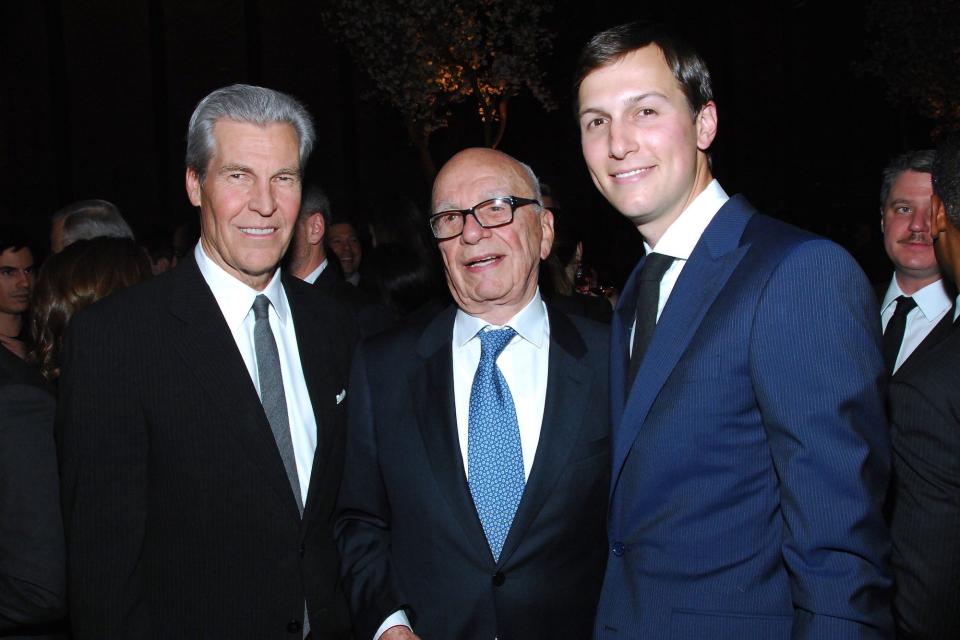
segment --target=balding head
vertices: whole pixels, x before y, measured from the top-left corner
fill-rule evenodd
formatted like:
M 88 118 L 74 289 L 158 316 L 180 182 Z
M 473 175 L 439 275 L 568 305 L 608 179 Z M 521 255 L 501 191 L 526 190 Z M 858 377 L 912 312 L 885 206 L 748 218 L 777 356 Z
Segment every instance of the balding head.
M 483 202 L 493 199 L 511 197 L 538 201 L 533 204 L 515 205 L 512 223 L 486 228 L 481 226 L 475 216 L 466 215 L 461 235 L 438 241 L 451 293 L 458 306 L 466 312 L 496 325 L 504 324 L 530 302 L 536 292 L 539 262 L 549 254 L 553 238 L 553 216 L 539 205 L 539 182 L 529 167 L 504 153 L 485 148 L 463 150 L 451 158 L 438 173 L 433 189 L 432 213 L 468 210 Z M 507 201 L 502 206 L 511 206 Z

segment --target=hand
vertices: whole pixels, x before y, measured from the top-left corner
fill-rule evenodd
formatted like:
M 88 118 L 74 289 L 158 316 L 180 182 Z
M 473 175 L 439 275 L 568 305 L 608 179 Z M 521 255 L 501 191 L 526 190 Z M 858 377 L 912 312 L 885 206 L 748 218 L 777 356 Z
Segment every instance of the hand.
M 380 637 L 380 640 L 421 640 L 409 627 L 402 625 L 397 625 L 387 629 Z

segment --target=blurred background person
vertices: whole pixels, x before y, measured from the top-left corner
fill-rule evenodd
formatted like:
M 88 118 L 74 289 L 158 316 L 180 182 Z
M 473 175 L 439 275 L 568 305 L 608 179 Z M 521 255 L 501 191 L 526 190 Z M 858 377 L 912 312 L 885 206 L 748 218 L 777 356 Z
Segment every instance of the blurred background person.
M 100 199 L 89 199 L 72 203 L 55 212 L 51 218 L 50 244 L 52 253 L 58 253 L 77 240 L 99 237 L 112 237 L 134 239 L 134 233 L 115 205 L 108 201 Z
M 179 261 L 174 248 L 172 232 L 162 229 L 153 232 L 140 241 L 139 245 L 149 260 L 152 274 L 157 275 L 175 267 Z
M 330 225 L 326 233 L 326 244 L 337 257 L 346 281 L 355 286 L 359 286 L 361 278 L 360 269 L 363 256 L 362 246 L 355 226 L 351 221 L 340 220 Z
M 544 207 L 554 214 L 554 239 L 550 254 L 540 265 L 539 287 L 544 298 L 566 313 L 588 318 L 609 324 L 612 317 L 613 307 L 606 297 L 592 293 L 589 287 L 585 285 L 583 258 L 584 247 L 581 235 L 571 214 L 563 212 L 554 189 L 547 183 L 541 182 L 540 186 Z
M 34 282 L 34 258 L 25 235 L 16 227 L 5 225 L 0 227 L 0 345 L 21 360 L 25 358 L 27 353 L 27 345 L 22 336 L 25 315 L 30 306 L 30 297 Z
M 19 357 L 0 358 L 0 638 L 59 638 L 63 624 L 55 624 L 66 612 L 65 565 L 65 549 L 59 497 L 59 484 L 54 436 L 54 419 L 56 403 L 50 389 L 24 378 Z
M 35 302 L 31 316 L 30 331 L 34 345 L 32 356 L 44 377 L 53 384 L 60 375 L 60 354 L 64 335 L 71 318 L 78 312 L 114 292 L 146 280 L 152 276 L 149 261 L 137 245 L 130 239 L 102 237 L 73 243 L 57 254 L 47 259 L 40 271 L 35 291 Z

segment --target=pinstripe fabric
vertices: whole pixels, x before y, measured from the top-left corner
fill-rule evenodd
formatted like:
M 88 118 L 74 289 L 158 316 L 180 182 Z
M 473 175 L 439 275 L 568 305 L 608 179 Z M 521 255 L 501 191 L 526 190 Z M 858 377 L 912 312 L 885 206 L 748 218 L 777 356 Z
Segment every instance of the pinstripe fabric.
M 863 275 L 849 256 L 835 245 L 755 213 L 741 197 L 734 197 L 718 212 L 694 250 L 664 308 L 628 398 L 611 393 L 614 442 L 609 528 L 610 554 L 595 629 L 595 638 L 746 639 L 887 638 L 890 582 L 884 560 L 888 547 L 880 506 L 889 468 L 889 451 L 881 397 L 884 378 L 875 300 Z M 626 378 L 625 360 L 633 300 L 621 299 L 612 328 L 611 390 Z

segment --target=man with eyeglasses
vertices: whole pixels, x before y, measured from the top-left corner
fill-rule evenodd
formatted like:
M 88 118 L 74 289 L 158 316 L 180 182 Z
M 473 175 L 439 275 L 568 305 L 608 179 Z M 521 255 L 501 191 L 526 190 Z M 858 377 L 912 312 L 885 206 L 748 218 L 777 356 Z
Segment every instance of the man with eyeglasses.
M 538 182 L 529 167 L 498 151 L 470 148 L 454 156 L 441 170 L 434 185 L 430 226 L 440 248 L 454 305 L 427 322 L 375 337 L 361 346 L 353 365 L 347 457 L 335 528 L 343 559 L 342 573 L 358 640 L 430 639 L 589 638 L 604 565 L 606 494 L 609 482 L 609 445 L 606 328 L 595 322 L 563 315 L 543 304 L 537 284 L 539 262 L 549 254 L 553 236 L 553 215 L 541 207 Z

